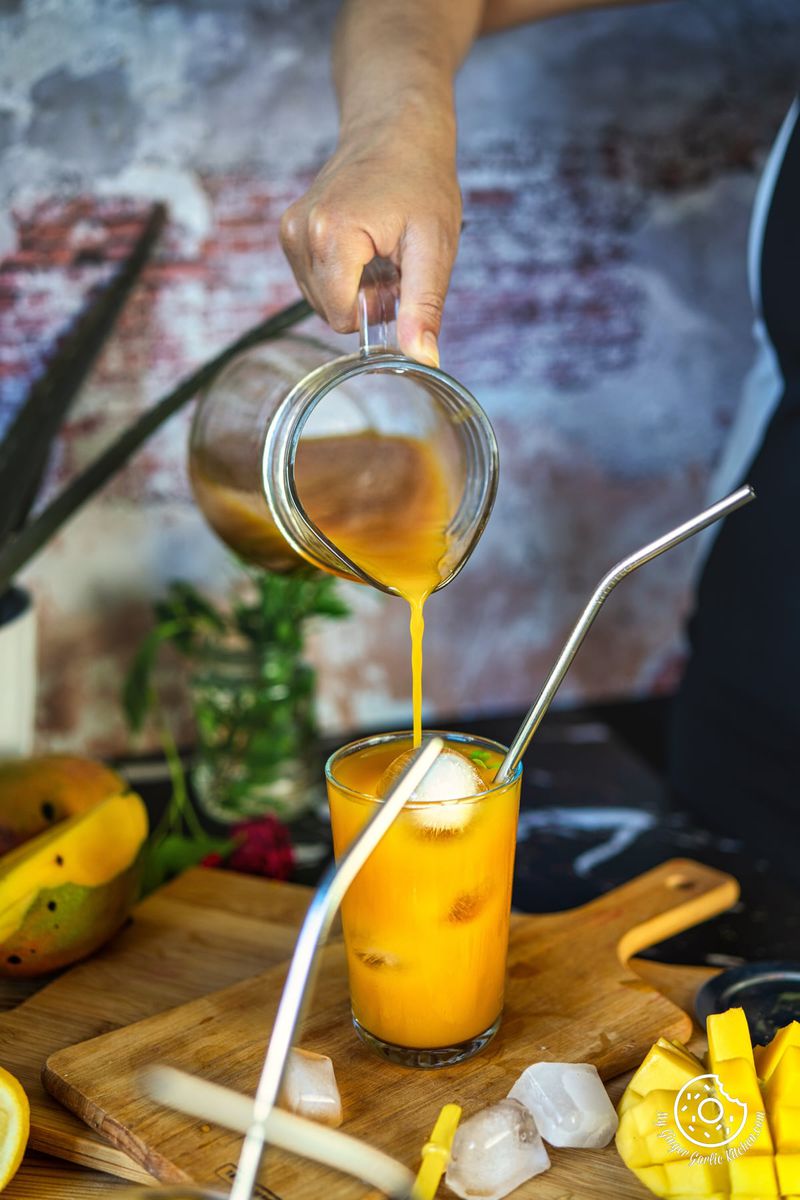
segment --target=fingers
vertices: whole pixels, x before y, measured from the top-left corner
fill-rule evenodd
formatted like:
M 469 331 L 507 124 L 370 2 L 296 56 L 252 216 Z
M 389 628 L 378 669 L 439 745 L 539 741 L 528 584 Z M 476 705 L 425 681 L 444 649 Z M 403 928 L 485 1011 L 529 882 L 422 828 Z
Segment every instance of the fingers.
M 366 140 L 341 145 L 316 178 L 308 192 L 288 209 L 281 222 L 281 242 L 304 296 L 338 333 L 358 328 L 358 291 L 364 266 L 377 255 L 393 259 L 401 273 L 398 337 L 401 350 L 423 362 L 438 365 L 438 339 L 443 307 L 459 236 L 461 207 L 455 164 L 437 146 L 405 138 L 385 137 L 382 131 L 367 135 Z
M 336 212 L 321 204 L 307 205 L 302 200 L 285 212 L 281 224 L 281 242 L 302 292 L 312 305 L 337 333 L 352 332 L 358 326 L 357 295 L 363 267 L 375 256 L 376 250 L 372 238 L 343 212 Z
M 456 239 L 441 226 L 431 225 L 427 227 L 409 227 L 404 238 L 401 259 L 401 296 L 398 314 L 398 340 L 402 351 L 421 362 L 434 366 L 439 366 L 438 340 L 444 304 L 456 251 Z

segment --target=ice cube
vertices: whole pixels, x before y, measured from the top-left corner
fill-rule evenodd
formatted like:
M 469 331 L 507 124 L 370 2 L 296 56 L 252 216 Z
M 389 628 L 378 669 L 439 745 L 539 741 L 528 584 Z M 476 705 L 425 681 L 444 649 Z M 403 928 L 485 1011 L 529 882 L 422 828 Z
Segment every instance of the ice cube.
M 595 1066 L 591 1064 L 557 1063 L 540 1062 L 527 1067 L 507 1095 L 519 1101 L 532 1113 L 537 1127 L 545 1141 L 556 1147 L 593 1148 L 605 1147 L 615 1135 L 618 1125 L 617 1115 Z
M 479 1197 L 483 1200 L 499 1200 L 533 1177 L 549 1169 L 550 1161 L 530 1112 L 516 1100 L 505 1099 L 477 1113 L 462 1123 L 456 1131 L 445 1181 L 450 1189 L 465 1200 Z
M 483 888 L 479 888 L 463 892 L 457 895 L 450 907 L 447 914 L 448 921 L 454 924 L 465 924 L 475 919 L 480 913 L 488 897 L 487 889 Z
M 482 778 L 472 762 L 459 752 L 446 747 L 440 754 L 421 783 L 411 795 L 410 802 L 424 807 L 410 809 L 414 821 L 433 833 L 456 831 L 466 825 L 472 814 L 472 805 L 455 803 L 477 795 L 487 790 Z M 408 766 L 415 752 L 410 749 L 394 759 L 380 777 L 377 787 L 378 797 L 387 795 Z
M 342 1111 L 340 1095 L 336 1082 L 332 1060 L 326 1056 L 296 1048 L 290 1050 L 278 1104 L 282 1107 L 310 1119 L 332 1126 L 339 1126 L 342 1122 Z
M 365 966 L 375 969 L 389 968 L 390 969 L 396 968 L 401 964 L 398 956 L 390 952 L 379 949 L 372 945 L 367 945 L 354 948 L 353 953 Z

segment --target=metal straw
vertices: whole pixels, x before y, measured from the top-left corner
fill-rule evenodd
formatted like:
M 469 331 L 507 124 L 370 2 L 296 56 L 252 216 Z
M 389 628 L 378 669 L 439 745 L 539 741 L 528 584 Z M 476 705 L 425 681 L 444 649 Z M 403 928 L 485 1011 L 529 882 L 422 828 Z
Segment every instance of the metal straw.
M 641 566 L 754 499 L 756 494 L 751 486 L 744 486 L 689 520 L 620 561 L 601 579 L 565 644 L 539 695 L 522 724 L 497 772 L 494 782 L 500 782 L 510 776 L 523 756 L 529 743 L 544 717 L 588 631 L 609 594 L 622 579 Z
M 251 1200 L 258 1175 L 267 1135 L 267 1122 L 278 1097 L 287 1060 L 308 996 L 312 967 L 319 947 L 326 937 L 341 901 L 360 870 L 437 758 L 444 745 L 442 738 L 434 737 L 418 752 L 392 792 L 377 806 L 374 814 L 337 863 L 332 864 L 324 874 L 302 924 L 281 997 L 253 1105 L 253 1118 L 242 1147 L 230 1200 Z

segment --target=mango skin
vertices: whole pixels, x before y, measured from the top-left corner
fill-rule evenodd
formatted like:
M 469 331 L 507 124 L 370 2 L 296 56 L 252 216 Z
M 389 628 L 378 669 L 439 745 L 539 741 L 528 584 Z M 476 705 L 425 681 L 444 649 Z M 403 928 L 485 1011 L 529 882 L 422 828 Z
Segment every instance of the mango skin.
M 141 854 L 133 864 L 107 884 L 93 888 L 70 884 L 38 892 L 19 929 L 4 941 L 0 953 L 0 976 L 31 977 L 70 965 L 91 954 L 114 935 L 123 925 L 138 897 L 141 879 Z
M 115 772 L 100 762 L 64 754 L 0 761 L 0 855 L 69 817 L 89 809 L 107 796 L 121 794 L 128 790 L 128 784 Z
M 141 799 L 135 793 L 107 796 L 86 811 L 72 816 L 0 857 L 0 975 L 33 977 L 72 963 L 94 951 L 121 927 L 138 896 L 144 847 L 148 831 L 147 812 Z

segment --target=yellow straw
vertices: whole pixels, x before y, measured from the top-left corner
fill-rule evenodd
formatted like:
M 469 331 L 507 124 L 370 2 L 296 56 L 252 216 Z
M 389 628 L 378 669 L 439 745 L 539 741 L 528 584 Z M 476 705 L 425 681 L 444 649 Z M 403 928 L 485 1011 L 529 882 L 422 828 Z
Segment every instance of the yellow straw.
M 449 1163 L 452 1143 L 462 1112 L 460 1105 L 448 1104 L 442 1108 L 429 1140 L 422 1148 L 422 1162 L 412 1192 L 413 1200 L 433 1200 L 442 1176 Z

